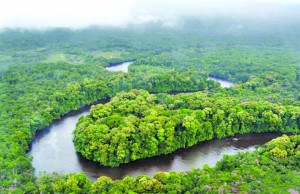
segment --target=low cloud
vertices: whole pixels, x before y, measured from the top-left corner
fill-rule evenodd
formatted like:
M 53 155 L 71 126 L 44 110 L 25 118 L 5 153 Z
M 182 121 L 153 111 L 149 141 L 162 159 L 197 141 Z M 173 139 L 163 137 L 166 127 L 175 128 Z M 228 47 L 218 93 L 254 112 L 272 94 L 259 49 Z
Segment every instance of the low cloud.
M 159 22 L 168 27 L 173 27 L 181 23 L 182 17 L 197 17 L 201 18 L 219 16 L 225 16 L 238 18 L 269 19 L 280 17 L 288 17 L 294 19 L 299 15 L 300 2 L 296 0 L 112 0 L 108 1 L 104 0 L 34 0 L 2 0 L 0 3 L 0 28 L 4 28 L 8 27 L 31 28 L 60 27 L 65 27 L 80 28 L 92 25 L 126 26 L 128 24 L 138 24 L 150 22 Z

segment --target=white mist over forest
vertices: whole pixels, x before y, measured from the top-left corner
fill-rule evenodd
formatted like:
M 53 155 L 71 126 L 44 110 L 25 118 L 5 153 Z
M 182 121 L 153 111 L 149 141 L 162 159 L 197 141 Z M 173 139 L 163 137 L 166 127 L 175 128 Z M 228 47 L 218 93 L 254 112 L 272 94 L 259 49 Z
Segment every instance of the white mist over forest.
M 173 27 L 177 26 L 183 22 L 183 18 L 188 17 L 206 18 L 209 17 L 229 17 L 235 19 L 247 18 L 261 20 L 265 20 L 281 18 L 288 20 L 294 20 L 299 17 L 300 1 L 294 0 L 223 0 L 209 1 L 211 0 L 116 0 L 107 1 L 101 0 L 44 0 L 29 0 L 25 1 L 19 0 L 4 0 L 0 2 L 0 29 L 7 28 L 34 28 L 63 27 L 80 28 L 94 25 L 117 26 L 125 27 L 129 24 L 160 23 L 167 27 Z

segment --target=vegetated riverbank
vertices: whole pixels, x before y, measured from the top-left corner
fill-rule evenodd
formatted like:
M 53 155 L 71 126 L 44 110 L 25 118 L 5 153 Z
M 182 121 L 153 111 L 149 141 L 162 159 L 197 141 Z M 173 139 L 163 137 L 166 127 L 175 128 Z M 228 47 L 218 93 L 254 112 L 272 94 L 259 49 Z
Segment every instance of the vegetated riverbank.
M 43 171 L 51 173 L 55 172 L 66 173 L 84 172 L 90 178 L 94 180 L 101 176 L 108 176 L 114 179 L 120 180 L 127 176 L 136 177 L 141 174 L 149 176 L 153 176 L 157 171 L 189 171 L 192 167 L 201 168 L 204 164 L 208 164 L 213 167 L 216 162 L 220 160 L 224 154 L 235 154 L 240 151 L 253 150 L 255 145 L 262 145 L 268 141 L 280 135 L 271 133 L 261 134 L 247 134 L 235 136 L 232 138 L 226 138 L 204 142 L 198 144 L 190 148 L 179 150 L 172 154 L 133 162 L 116 168 L 104 167 L 94 162 L 87 160 L 80 155 L 76 153 L 72 140 L 72 132 L 75 128 L 77 122 L 80 117 L 89 114 L 91 105 L 85 107 L 62 116 L 59 120 L 54 121 L 50 126 L 41 130 L 37 131 L 28 154 L 33 157 L 32 163 L 35 170 L 36 175 Z
M 285 106 L 264 102 L 246 102 L 242 103 L 233 98 L 210 98 L 207 93 L 196 92 L 196 93 L 172 95 L 163 94 L 153 95 L 144 90 L 132 90 L 129 92 L 122 92 L 113 97 L 110 102 L 104 105 L 100 104 L 92 107 L 89 115 L 81 118 L 76 126 L 74 133 L 74 139 L 75 149 L 79 152 L 86 158 L 90 160 L 96 161 L 105 166 L 118 166 L 123 163 L 159 155 L 169 154 L 180 148 L 185 148 L 193 146 L 197 143 L 215 138 L 223 138 L 237 134 L 241 134 L 253 132 L 259 133 L 266 132 L 299 132 L 299 121 L 294 114 L 300 113 L 300 108 L 296 106 Z
M 46 176 L 39 179 L 40 192 L 51 192 L 68 193 L 76 191 L 78 193 L 166 193 L 170 192 L 179 193 L 204 193 L 208 192 L 216 193 L 218 192 L 233 193 L 242 191 L 250 193 L 254 191 L 260 193 L 279 193 L 298 192 L 300 183 L 299 169 L 300 163 L 300 135 L 288 136 L 285 135 L 271 141 L 258 150 L 251 152 L 243 152 L 236 155 L 223 157 L 223 159 L 217 163 L 216 167 L 212 168 L 206 165 L 201 169 L 192 169 L 191 171 L 178 173 L 174 172 L 157 172 L 152 178 L 144 175 L 140 175 L 135 178 L 127 176 L 122 180 L 115 181 L 108 177 L 103 176 L 96 180 L 98 181 L 92 182 L 83 174 L 70 174 L 61 176 L 56 174 Z
M 133 61 L 126 61 L 128 62 L 123 62 L 110 64 L 110 65 L 106 67 L 107 70 L 115 72 L 119 72 L 118 71 L 127 73 L 128 71 L 129 66 L 133 63 L 135 62 Z M 233 86 L 234 84 L 234 83 L 227 80 L 212 76 L 208 76 L 209 81 L 210 80 L 213 80 L 221 84 L 219 85 L 224 88 L 229 88 Z M 176 91 L 175 91 L 170 91 L 173 92 L 175 95 Z M 186 91 L 189 92 L 196 92 L 194 91 Z
M 272 37 L 259 33 L 237 37 L 230 34 L 210 33 L 207 39 L 207 34 L 191 33 L 189 37 L 184 33 L 176 32 L 158 33 L 136 33 L 132 31 L 105 30 L 92 28 L 75 31 L 64 29 L 54 29 L 46 32 L 9 30 L 0 34 L 2 50 L 0 60 L 2 65 L 7 65 L 4 72 L 0 72 L 1 107 L 0 128 L 0 167 L 1 173 L 0 186 L 1 192 L 8 193 L 35 193 L 47 188 L 34 175 L 30 157 L 26 153 L 36 130 L 41 129 L 68 112 L 105 97 L 110 97 L 123 90 L 128 91 L 133 88 L 145 88 L 151 92 L 159 92 L 153 89 L 165 92 L 173 88 L 183 90 L 201 90 L 206 87 L 213 88 L 207 81 L 207 74 L 219 75 L 241 83 L 229 90 L 210 90 L 210 96 L 233 96 L 243 101 L 252 100 L 256 101 L 263 100 L 281 104 L 299 106 L 299 84 L 299 45 L 293 44 L 298 42 L 299 36 L 289 36 L 281 40 L 283 33 L 277 33 L 281 37 L 276 37 L 276 32 Z M 112 52 L 119 58 L 126 60 L 134 58 L 148 68 L 133 68 L 130 74 L 108 72 L 103 68 L 113 60 L 105 58 Z M 62 187 L 67 188 L 69 192 L 78 192 L 84 184 L 80 180 L 84 180 L 84 176 L 67 175 L 69 179 L 56 177 L 61 186 L 56 188 L 62 192 Z M 73 58 L 70 64 L 56 59 L 61 56 L 68 60 Z M 52 176 L 48 183 L 51 188 Z M 278 45 L 278 39 L 283 41 Z M 288 178 L 284 180 L 291 182 Z
M 196 161 L 193 160 L 183 161 L 179 159 L 172 162 L 183 164 L 176 166 L 159 165 L 157 162 L 157 157 L 155 162 L 148 162 L 148 166 L 140 165 L 140 164 L 129 166 L 131 167 L 125 166 L 118 169 L 105 168 L 86 160 L 76 153 L 72 142 L 72 138 L 71 134 L 77 122 L 80 117 L 89 113 L 90 105 L 88 105 L 76 111 L 72 111 L 61 118 L 55 121 L 47 128 L 38 131 L 31 145 L 29 153 L 33 158 L 33 164 L 36 174 L 42 171 L 50 173 L 55 171 L 60 172 L 86 172 L 89 177 L 97 178 L 98 176 L 105 175 L 109 176 L 113 178 L 120 179 L 127 175 L 136 176 L 139 174 L 153 175 L 157 171 L 164 171 L 173 170 L 177 171 L 188 170 L 192 167 L 192 164 L 197 167 L 202 167 L 206 160 L 211 166 L 220 159 L 222 154 L 231 154 L 236 153 L 240 150 L 251 149 L 253 145 L 256 145 L 254 140 L 253 144 L 247 144 L 247 146 L 240 149 L 233 146 L 231 143 L 227 144 L 229 141 L 225 139 L 218 143 L 214 144 L 207 144 L 209 149 L 214 151 L 206 153 L 206 157 L 194 151 L 189 155 L 199 155 Z M 114 64 L 115 69 L 106 68 L 110 71 L 119 71 L 128 72 L 128 66 L 133 62 L 126 62 L 122 63 Z M 261 145 L 272 137 L 277 137 L 270 133 L 269 137 L 266 137 L 257 143 Z M 109 101 L 108 99 L 93 103 L 93 105 L 100 103 L 105 103 Z M 206 149 L 201 146 L 199 149 L 204 151 Z M 216 80 L 221 82 L 221 87 L 224 80 Z M 170 156 L 171 157 L 167 160 L 174 159 L 174 156 Z M 182 92 L 174 92 L 178 94 Z M 211 158 L 208 160 L 204 158 Z M 166 160 L 167 158 L 162 159 Z

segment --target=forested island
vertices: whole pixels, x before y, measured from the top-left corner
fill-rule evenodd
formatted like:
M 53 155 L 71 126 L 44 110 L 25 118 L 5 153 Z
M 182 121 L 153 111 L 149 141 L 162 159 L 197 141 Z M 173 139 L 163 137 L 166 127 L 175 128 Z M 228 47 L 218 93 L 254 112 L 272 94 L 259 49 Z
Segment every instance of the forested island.
M 270 23 L 243 21 L 245 28 L 227 28 L 240 25 L 238 21 L 225 19 L 220 23 L 218 18 L 209 22 L 187 18 L 183 28 L 170 28 L 156 24 L 145 27 L 137 25 L 125 28 L 93 27 L 77 30 L 58 28 L 43 31 L 7 29 L 0 32 L 0 111 L 0 193 L 251 193 L 288 193 L 300 191 L 300 92 L 300 33 L 299 22 L 288 22 L 274 21 Z M 213 167 L 205 166 L 201 169 L 193 169 L 187 172 L 158 172 L 152 177 L 142 175 L 116 180 L 103 176 L 92 182 L 84 173 L 63 174 L 58 173 L 35 175 L 28 151 L 37 131 L 49 126 L 53 121 L 72 111 L 102 99 L 110 99 L 108 103 L 92 106 L 90 114 L 79 119 L 74 134 L 74 146 L 84 157 L 105 166 L 118 166 L 132 161 L 171 153 L 178 149 L 190 147 L 200 142 L 247 133 L 276 132 L 287 133 L 252 152 L 245 152 L 230 156 L 226 156 Z M 127 73 L 107 71 L 105 67 L 128 61 L 132 62 Z M 208 79 L 209 75 L 234 82 L 234 86 L 230 88 L 222 88 L 218 82 Z

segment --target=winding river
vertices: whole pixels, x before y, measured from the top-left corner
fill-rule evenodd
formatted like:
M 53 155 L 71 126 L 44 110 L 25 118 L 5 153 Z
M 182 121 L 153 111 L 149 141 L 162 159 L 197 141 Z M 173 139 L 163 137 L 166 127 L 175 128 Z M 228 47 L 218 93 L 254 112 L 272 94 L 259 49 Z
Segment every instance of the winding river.
M 173 154 L 135 161 L 116 168 L 104 167 L 96 163 L 84 159 L 80 154 L 76 153 L 72 140 L 72 133 L 79 118 L 84 115 L 89 114 L 90 105 L 75 111 L 71 112 L 64 116 L 60 119 L 55 121 L 48 127 L 38 131 L 35 136 L 34 140 L 31 145 L 29 153 L 33 158 L 32 162 L 37 175 L 42 171 L 50 173 L 56 171 L 62 173 L 85 172 L 89 178 L 94 179 L 102 175 L 109 176 L 114 179 L 121 179 L 127 175 L 135 177 L 140 174 L 152 176 L 156 171 L 185 171 L 189 170 L 193 167 L 201 168 L 205 164 L 213 166 L 219 161 L 224 154 L 235 154 L 240 151 L 253 151 L 256 145 L 261 145 L 280 135 L 276 133 L 252 134 L 238 135 L 234 137 L 218 140 L 214 140 L 200 143 L 190 148 L 178 150 Z M 130 62 L 120 64 L 118 68 L 114 65 L 114 69 L 106 68 L 113 71 L 127 71 Z M 104 101 L 99 103 L 106 103 Z

